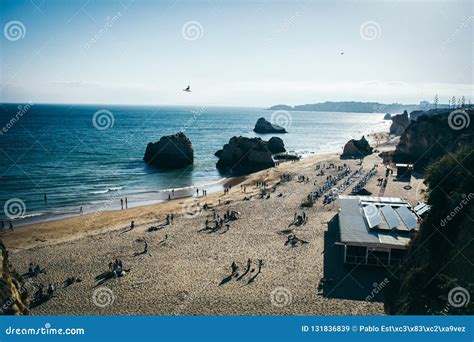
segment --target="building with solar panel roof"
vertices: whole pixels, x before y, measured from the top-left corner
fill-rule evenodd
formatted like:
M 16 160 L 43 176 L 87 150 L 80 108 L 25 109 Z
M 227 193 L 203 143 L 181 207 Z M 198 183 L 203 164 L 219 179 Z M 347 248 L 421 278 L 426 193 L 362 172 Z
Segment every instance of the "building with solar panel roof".
M 399 198 L 360 196 L 352 196 L 340 195 L 338 199 L 339 211 L 338 215 L 339 223 L 340 239 L 338 243 L 344 246 L 344 263 L 349 264 L 383 266 L 399 264 L 403 258 L 413 233 L 419 229 L 420 218 L 406 200 Z

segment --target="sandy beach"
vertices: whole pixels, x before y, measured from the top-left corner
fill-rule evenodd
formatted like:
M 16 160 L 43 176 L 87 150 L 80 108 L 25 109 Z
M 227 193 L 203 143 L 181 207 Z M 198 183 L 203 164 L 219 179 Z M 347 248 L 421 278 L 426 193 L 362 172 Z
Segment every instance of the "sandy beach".
M 324 183 L 327 175 L 335 175 L 338 171 L 333 168 L 325 169 L 332 163 L 337 167 L 347 163 L 353 171 L 362 166 L 365 173 L 378 163 L 377 174 L 371 178 L 365 188 L 375 196 L 381 191 L 376 179 L 385 175 L 385 169 L 377 152 L 367 157 L 360 166 L 358 160 L 341 160 L 336 152 L 311 156 L 295 163 L 286 163 L 236 180 L 228 194 L 217 192 L 206 196 L 172 200 L 164 203 L 118 211 L 101 211 L 67 219 L 26 226 L 3 234 L 2 238 L 9 250 L 11 263 L 20 274 L 26 273 L 30 261 L 45 269 L 45 273 L 26 280 L 31 285 L 54 283 L 57 289 L 53 298 L 31 309 L 33 315 L 139 315 L 325 315 L 384 314 L 383 305 L 380 299 L 366 300 L 376 284 L 384 280 L 384 270 L 354 270 L 343 266 L 339 258 L 336 233 L 332 227 L 337 213 L 336 201 L 324 206 L 320 198 L 313 207 L 301 209 L 300 205 L 307 195 Z M 408 183 L 396 182 L 391 175 L 383 196 L 406 198 L 412 205 L 421 199 L 422 179 L 412 179 L 410 191 L 403 188 Z M 218 231 L 203 230 L 206 220 L 212 221 L 215 213 L 222 216 L 227 210 L 239 212 L 239 218 Z M 121 259 L 128 274 L 122 277 L 107 279 L 101 277 L 115 258 Z M 300 227 L 289 227 L 296 213 L 303 212 L 309 217 L 307 223 Z M 241 276 L 249 265 L 249 271 L 240 279 L 232 278 L 226 282 L 234 261 Z M 290 233 L 307 243 L 292 247 L 285 244 Z M 322 291 L 317 291 L 321 278 L 332 278 L 333 282 Z M 379 151 L 394 149 L 392 140 L 377 147 Z M 65 287 L 64 282 L 69 277 L 81 278 L 80 282 Z M 175 217 L 170 224 L 165 225 L 166 215 L 173 213 Z M 325 172 L 325 176 L 317 176 L 316 165 L 320 165 Z M 261 196 L 263 188 L 256 186 L 257 182 L 266 182 L 265 196 Z M 291 181 L 279 181 L 282 174 L 291 174 Z M 310 177 L 308 182 L 299 181 L 298 176 Z M 351 185 L 343 193 L 351 193 Z M 134 228 L 130 229 L 130 221 L 134 221 Z M 206 202 L 209 209 L 202 209 Z M 158 229 L 148 231 L 152 226 Z

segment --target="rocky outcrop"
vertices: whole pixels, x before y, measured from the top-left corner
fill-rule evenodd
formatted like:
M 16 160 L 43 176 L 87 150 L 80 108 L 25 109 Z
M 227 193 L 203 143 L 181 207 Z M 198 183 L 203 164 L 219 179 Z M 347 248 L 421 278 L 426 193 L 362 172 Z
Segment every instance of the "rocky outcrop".
M 373 149 L 363 135 L 362 138 L 358 140 L 354 139 L 352 139 L 345 144 L 341 158 L 362 158 L 373 153 Z
M 404 111 L 403 114 L 395 115 L 397 116 L 392 116 L 392 123 L 389 130 L 390 134 L 396 135 L 398 136 L 402 134 L 409 125 L 410 123 L 410 119 L 409 119 L 407 111 Z
M 417 120 L 412 122 L 403 133 L 393 155 L 393 162 L 398 163 L 414 163 L 416 169 L 422 170 L 429 164 L 436 161 L 446 154 L 454 152 L 462 146 L 474 144 L 474 110 L 467 110 L 450 113 L 444 112 L 442 114 L 429 116 L 420 116 Z
M 184 133 L 180 132 L 174 135 L 162 137 L 157 143 L 148 143 L 143 160 L 148 164 L 158 168 L 173 169 L 181 168 L 193 164 L 194 158 L 194 151 L 191 142 Z
M 283 153 L 281 152 L 286 152 L 286 150 L 284 146 L 284 143 L 282 139 L 277 137 L 273 137 L 268 141 L 267 146 L 268 150 L 269 149 L 272 154 Z
M 8 260 L 8 253 L 2 242 L 0 241 L 0 285 L 0 314 L 11 315 L 23 315 L 28 314 L 28 295 L 26 288 L 23 284 L 20 276 L 12 270 Z
M 267 133 L 287 133 L 287 131 L 283 127 L 273 124 L 262 117 L 263 118 L 259 118 L 255 126 L 254 130 L 255 131 L 253 132 L 266 134 Z
M 259 138 L 232 137 L 227 144 L 224 145 L 222 149 L 216 152 L 215 154 L 219 159 L 216 166 L 220 171 L 232 175 L 246 174 L 269 168 L 275 166 L 271 151 L 269 150 L 267 142 Z
M 391 113 L 386 113 L 384 116 L 384 120 L 391 120 L 392 118 L 392 117 Z

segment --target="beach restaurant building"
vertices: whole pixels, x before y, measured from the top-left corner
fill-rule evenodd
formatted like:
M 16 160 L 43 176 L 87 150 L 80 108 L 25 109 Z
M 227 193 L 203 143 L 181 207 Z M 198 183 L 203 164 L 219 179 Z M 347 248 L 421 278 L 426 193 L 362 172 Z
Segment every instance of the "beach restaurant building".
M 338 199 L 339 211 L 338 215 L 340 239 L 337 243 L 344 246 L 344 263 L 349 264 L 381 266 L 386 266 L 400 264 L 406 252 L 412 234 L 418 230 L 420 220 L 408 202 L 400 198 L 340 195 Z

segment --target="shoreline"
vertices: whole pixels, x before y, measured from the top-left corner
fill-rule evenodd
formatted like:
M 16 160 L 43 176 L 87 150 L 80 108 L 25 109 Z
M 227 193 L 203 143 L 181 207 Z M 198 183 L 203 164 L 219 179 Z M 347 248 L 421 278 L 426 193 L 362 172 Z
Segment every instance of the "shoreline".
M 364 174 L 378 165 L 376 173 L 365 186 L 366 190 L 374 196 L 384 196 L 376 179 L 385 175 L 385 167 L 380 167 L 381 159 L 376 152 L 362 159 L 340 159 L 340 153 L 327 153 L 314 155 L 296 162 L 289 162 L 234 180 L 229 193 L 215 192 L 203 197 L 181 198 L 162 203 L 123 210 L 97 212 L 56 221 L 32 225 L 3 234 L 2 238 L 10 254 L 10 262 L 19 274 L 27 273 L 29 263 L 40 265 L 46 272 L 35 277 L 35 281 L 42 284 L 54 284 L 57 288 L 57 295 L 41 305 L 32 307 L 31 315 L 67 314 L 72 315 L 278 315 L 384 315 L 383 306 L 380 298 L 369 301 L 363 299 L 373 290 L 373 283 L 385 278 L 384 270 L 368 272 L 362 270 L 347 276 L 348 269 L 342 264 L 340 250 L 335 243 L 339 237 L 334 225 L 339 206 L 335 200 L 328 202 L 319 199 L 310 207 L 301 207 L 308 194 L 319 188 L 342 167 L 348 166 L 354 171 L 362 167 Z M 412 205 L 419 201 L 418 192 L 423 186 L 421 178 L 412 180 L 410 191 L 403 188 L 404 184 L 391 177 L 385 190 L 385 196 L 406 198 Z M 111 306 L 97 307 L 92 300 L 96 289 L 106 286 L 117 298 Z M 127 270 L 127 275 L 117 278 L 101 278 L 111 261 L 121 259 Z M 292 297 L 291 305 L 280 307 L 273 305 L 269 297 L 275 290 L 284 287 Z M 235 264 L 241 273 L 250 265 L 250 274 L 243 279 L 227 282 L 230 266 Z M 237 219 L 225 222 L 219 229 L 213 228 L 213 221 L 235 212 Z M 291 226 L 296 214 L 306 213 L 307 221 L 302 227 Z M 328 278 L 334 278 L 334 285 L 320 292 L 318 283 Z M 393 140 L 374 146 L 379 152 L 393 148 Z M 295 246 L 287 244 L 292 235 L 306 243 Z M 82 279 L 79 283 L 68 286 L 63 284 L 71 277 Z M 340 194 L 350 194 L 352 187 L 348 186 Z M 173 220 L 167 220 L 167 216 L 173 213 Z
M 5 217 L 1 219 L 8 225 L 8 222 L 12 222 L 14 228 L 22 229 L 29 226 L 71 218 L 106 211 L 108 212 L 121 211 L 120 199 L 128 198 L 128 209 L 151 206 L 169 202 L 168 196 L 173 195 L 172 200 L 191 198 L 196 198 L 196 189 L 202 190 L 206 190 L 208 194 L 219 192 L 235 182 L 240 183 L 242 178 L 246 178 L 252 174 L 239 176 L 223 177 L 217 180 L 206 183 L 174 188 L 169 188 L 133 193 L 123 193 L 121 189 L 111 192 L 111 196 L 107 199 L 94 203 L 94 201 L 83 205 L 60 207 L 54 208 L 44 211 L 34 211 L 25 215 L 24 217 L 18 218 L 12 220 Z M 321 155 L 339 153 L 334 151 L 324 152 L 304 152 L 300 153 L 289 151 L 298 155 L 304 160 Z M 79 213 L 82 206 L 83 214 Z M 280 161 L 280 163 L 288 163 L 285 161 Z M 5 233 L 6 229 L 0 234 Z
M 286 162 L 282 163 L 278 166 L 243 176 L 223 178 L 219 181 L 225 185 L 219 190 L 209 192 L 207 196 L 194 197 L 194 189 L 186 196 L 151 204 L 136 206 L 122 210 L 118 209 L 98 210 L 81 215 L 77 215 L 19 226 L 13 231 L 3 231 L 0 236 L 12 252 L 17 249 L 28 249 L 45 243 L 69 241 L 87 236 L 124 228 L 133 220 L 137 224 L 146 224 L 155 222 L 160 216 L 164 216 L 168 213 L 185 213 L 187 206 L 191 206 L 196 203 L 218 205 L 220 200 L 233 201 L 237 200 L 241 191 L 235 185 L 243 183 L 250 188 L 246 195 L 254 195 L 259 190 L 251 186 L 256 180 L 265 181 L 272 187 L 277 181 L 276 173 L 287 171 L 296 171 L 301 168 L 307 167 L 310 163 L 321 162 L 338 156 L 342 153 L 330 152 L 309 155 L 296 163 Z M 233 184 L 228 195 L 223 195 L 222 191 L 224 187 Z M 82 223 L 87 226 L 81 228 L 77 227 Z

